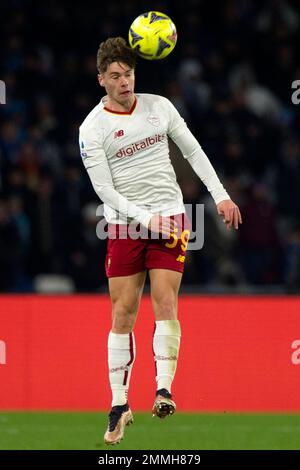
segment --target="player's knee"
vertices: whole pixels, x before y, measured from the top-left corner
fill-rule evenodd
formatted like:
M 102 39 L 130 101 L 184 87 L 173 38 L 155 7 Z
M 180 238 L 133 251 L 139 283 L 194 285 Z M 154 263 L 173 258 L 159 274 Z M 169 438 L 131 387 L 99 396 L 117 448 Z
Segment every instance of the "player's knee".
M 170 298 L 164 298 L 156 301 L 155 313 L 156 319 L 157 320 L 173 320 L 177 318 L 177 312 L 176 305 L 174 299 Z
M 113 312 L 112 328 L 113 332 L 120 333 L 120 334 L 125 333 L 132 331 L 135 322 L 136 316 L 137 311 L 135 306 L 131 306 L 122 304 L 118 304 L 113 307 Z
M 112 332 L 120 334 L 130 333 L 133 329 L 135 321 L 135 317 L 131 315 L 127 316 L 117 316 L 113 317 L 112 324 Z

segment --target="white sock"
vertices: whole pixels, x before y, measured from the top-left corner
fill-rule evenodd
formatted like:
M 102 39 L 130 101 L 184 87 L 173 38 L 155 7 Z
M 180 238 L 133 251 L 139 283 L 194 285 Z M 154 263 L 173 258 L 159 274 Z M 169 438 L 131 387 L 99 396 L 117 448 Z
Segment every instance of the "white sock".
M 118 334 L 110 332 L 108 338 L 108 355 L 109 375 L 109 379 L 112 392 L 112 406 L 121 405 L 126 404 L 132 367 L 135 357 L 135 341 L 133 332 L 124 334 Z
M 171 386 L 175 375 L 179 351 L 181 333 L 179 320 L 163 320 L 155 322 L 155 330 L 153 338 L 153 344 L 154 358 L 156 366 L 156 374 L 157 390 L 164 388 L 168 390 L 171 394 Z

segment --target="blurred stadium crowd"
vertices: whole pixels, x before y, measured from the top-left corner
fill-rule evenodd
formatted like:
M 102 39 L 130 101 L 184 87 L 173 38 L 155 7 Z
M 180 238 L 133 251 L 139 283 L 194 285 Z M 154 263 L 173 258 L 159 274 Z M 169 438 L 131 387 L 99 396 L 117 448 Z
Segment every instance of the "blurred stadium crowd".
M 183 285 L 198 285 L 210 292 L 234 289 L 245 292 L 255 289 L 293 293 L 300 291 L 300 108 L 291 102 L 292 82 L 300 77 L 299 45 L 300 41 L 300 9 L 296 1 L 275 0 L 256 2 L 248 0 L 228 0 L 217 2 L 196 0 L 151 2 L 142 6 L 138 0 L 100 2 L 93 4 L 88 2 L 5 0 L 0 5 L 0 79 L 6 83 L 6 104 L 0 107 L 0 292 L 31 292 L 37 290 L 37 279 L 40 274 L 67 276 L 76 291 L 86 292 L 106 290 L 104 266 L 106 243 L 96 238 L 96 208 L 99 203 L 81 161 L 78 144 L 78 126 L 103 95 L 96 79 L 96 53 L 100 42 L 110 36 L 127 36 L 128 27 L 136 16 L 150 9 L 165 12 L 171 16 L 178 29 L 178 43 L 170 57 L 162 62 L 138 61 L 135 91 L 162 94 L 173 102 L 206 152 L 230 195 L 240 205 L 244 222 L 238 232 L 227 232 L 215 209 L 213 201 L 203 185 L 195 176 L 175 147 L 171 144 L 171 155 L 186 203 L 205 203 L 205 241 L 203 250 L 188 253 Z

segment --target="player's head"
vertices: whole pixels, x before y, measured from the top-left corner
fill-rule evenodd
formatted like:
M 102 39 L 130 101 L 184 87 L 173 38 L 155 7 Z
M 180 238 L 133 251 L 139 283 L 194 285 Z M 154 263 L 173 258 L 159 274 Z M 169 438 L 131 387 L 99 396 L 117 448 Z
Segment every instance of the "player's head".
M 114 62 L 118 62 L 126 64 L 130 69 L 135 69 L 136 63 L 136 55 L 132 48 L 128 46 L 125 40 L 121 37 L 116 37 L 112 38 L 108 38 L 105 42 L 100 43 L 99 48 L 97 54 L 97 68 L 100 75 L 106 72 L 110 64 Z
M 129 47 L 124 39 L 120 37 L 116 37 L 114 38 L 110 38 L 100 44 L 97 55 L 97 60 L 98 78 L 99 84 L 105 88 L 110 100 L 115 101 L 122 104 L 125 101 L 134 99 L 134 80 L 135 82 L 134 72 L 136 64 L 136 53 Z

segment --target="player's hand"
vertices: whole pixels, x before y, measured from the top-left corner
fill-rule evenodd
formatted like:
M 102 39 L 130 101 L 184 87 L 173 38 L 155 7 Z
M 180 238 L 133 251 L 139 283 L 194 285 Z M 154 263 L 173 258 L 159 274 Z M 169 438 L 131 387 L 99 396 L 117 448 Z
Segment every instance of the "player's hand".
M 229 230 L 232 226 L 236 229 L 238 229 L 238 225 L 242 223 L 242 219 L 240 211 L 237 205 L 231 200 L 225 200 L 217 204 L 217 210 L 218 214 L 224 216 L 223 220 L 226 225 L 227 230 Z
M 169 217 L 165 217 L 158 215 L 160 214 L 156 214 L 151 217 L 148 227 L 148 229 L 152 231 L 153 232 L 160 233 L 170 238 L 171 233 L 174 233 L 174 230 L 176 226 L 176 222 L 172 219 Z

